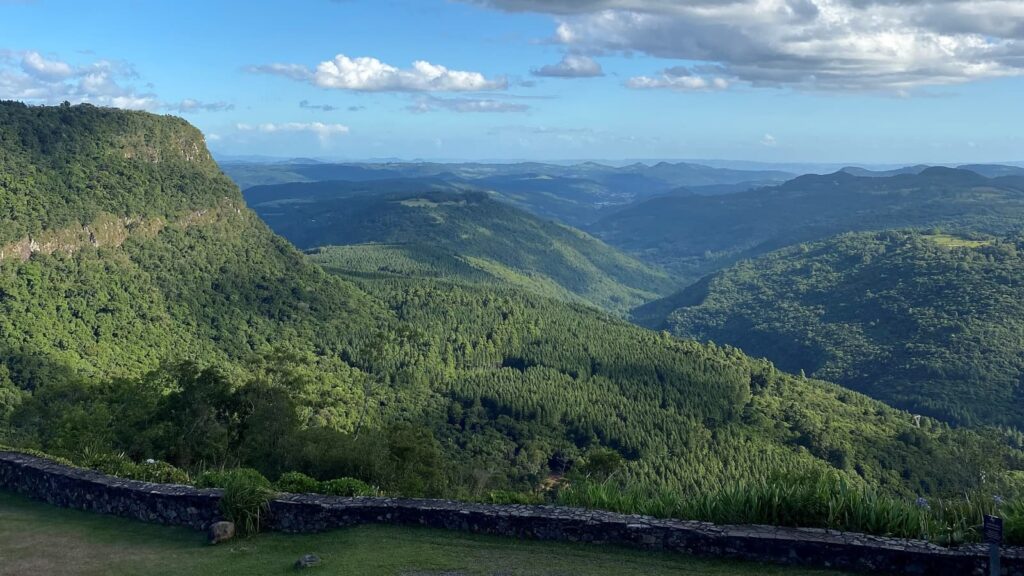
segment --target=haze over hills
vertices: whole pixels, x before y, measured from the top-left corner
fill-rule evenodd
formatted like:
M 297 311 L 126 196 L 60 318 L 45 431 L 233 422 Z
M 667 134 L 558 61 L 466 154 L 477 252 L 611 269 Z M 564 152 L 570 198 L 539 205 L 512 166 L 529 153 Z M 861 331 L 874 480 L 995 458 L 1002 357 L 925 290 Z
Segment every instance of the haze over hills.
M 988 431 L 955 430 L 928 419 L 918 428 L 907 414 L 830 384 L 793 377 L 731 349 L 682 341 L 635 327 L 601 313 L 521 291 L 402 277 L 341 279 L 327 275 L 259 221 L 209 159 L 198 132 L 177 120 L 87 106 L 38 108 L 0 102 L 3 175 L 33 171 L 38 177 L 2 189 L 15 208 L 0 214 L 6 232 L 30 213 L 55 213 L 61 217 L 6 235 L 16 245 L 30 237 L 27 251 L 7 253 L 0 263 L 0 383 L 4 439 L 73 457 L 124 452 L 134 459 L 158 458 L 186 468 L 246 464 L 273 476 L 290 469 L 325 478 L 354 476 L 402 494 L 456 495 L 499 486 L 530 490 L 551 473 L 565 471 L 600 446 L 618 453 L 634 481 L 677 491 L 707 488 L 740 478 L 762 479 L 778 470 L 831 470 L 853 481 L 898 494 L 951 492 L 975 485 L 982 471 L 996 479 L 1012 468 L 1016 453 Z M 63 213 L 70 191 L 77 207 Z M 166 204 L 154 207 L 143 199 L 163 198 Z
M 515 286 L 558 298 L 588 303 L 620 313 L 671 291 L 676 285 L 663 273 L 625 255 L 581 231 L 537 217 L 482 192 L 461 190 L 437 180 L 408 179 L 364 183 L 330 182 L 253 187 L 245 192 L 246 200 L 273 229 L 302 249 L 360 245 L 356 247 L 323 249 L 317 252 L 316 260 L 335 269 L 351 272 L 381 273 L 455 279 Z
M 818 239 L 842 232 L 914 227 L 939 227 L 953 231 L 974 231 L 1004 233 L 1020 229 L 1024 213 L 1024 179 L 1017 177 L 986 178 L 972 171 L 933 167 L 916 174 L 904 174 L 888 177 L 864 177 L 842 172 L 826 175 L 805 175 L 778 186 L 719 196 L 678 195 L 641 201 L 605 217 L 587 229 L 605 241 L 690 281 L 742 258 L 753 257 L 790 244 Z
M 745 171 L 715 168 L 693 164 L 663 162 L 650 166 L 638 163 L 617 167 L 590 162 L 568 166 L 535 162 L 504 164 L 459 163 L 438 164 L 434 163 L 306 164 L 289 162 L 273 164 L 225 164 L 224 169 L 244 190 L 255 186 L 303 182 L 338 181 L 368 182 L 378 180 L 413 179 L 442 180 L 452 185 L 496 192 L 509 202 L 545 218 L 554 218 L 574 226 L 582 226 L 593 221 L 610 208 L 626 205 L 638 199 L 669 193 L 682 187 L 711 190 L 723 185 L 742 190 L 784 181 L 794 175 L 776 170 Z
M 875 233 L 848 234 L 813 243 L 796 245 L 728 268 L 689 287 L 673 299 L 676 308 L 664 318 L 664 326 L 676 335 L 738 346 L 752 355 L 767 357 L 783 369 L 833 381 L 905 409 L 965 425 L 986 424 L 1024 428 L 1024 308 L 1024 239 L 1018 235 L 1002 238 L 892 231 Z

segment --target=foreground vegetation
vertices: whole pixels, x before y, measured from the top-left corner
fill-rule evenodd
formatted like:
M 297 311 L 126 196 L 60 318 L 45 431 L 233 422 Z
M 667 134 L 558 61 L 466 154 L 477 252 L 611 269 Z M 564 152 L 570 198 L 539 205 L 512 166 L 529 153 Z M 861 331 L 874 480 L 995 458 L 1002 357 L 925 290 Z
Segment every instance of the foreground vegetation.
M 183 529 L 162 527 L 56 508 L 0 493 L 0 576 L 18 576 L 31 573 L 58 576 L 108 576 L 192 574 L 253 575 L 293 573 L 291 566 L 300 556 L 315 552 L 324 563 L 311 571 L 317 574 L 373 576 L 462 574 L 469 575 L 506 574 L 520 576 L 571 574 L 578 575 L 619 575 L 786 576 L 839 576 L 836 572 L 776 567 L 740 562 L 698 560 L 689 557 L 594 546 L 531 542 L 414 528 L 367 526 L 309 536 L 266 534 L 213 547 L 206 545 L 202 534 Z

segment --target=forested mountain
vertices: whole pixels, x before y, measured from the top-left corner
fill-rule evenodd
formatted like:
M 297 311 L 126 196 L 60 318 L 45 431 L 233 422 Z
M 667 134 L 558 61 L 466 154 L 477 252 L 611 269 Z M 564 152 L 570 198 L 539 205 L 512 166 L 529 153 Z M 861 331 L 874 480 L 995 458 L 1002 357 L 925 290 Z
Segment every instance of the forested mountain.
M 842 235 L 824 241 L 790 247 L 754 260 L 743 262 L 699 282 L 670 300 L 675 308 L 663 322 L 676 335 L 738 346 L 751 355 L 767 357 L 782 369 L 831 380 L 905 409 L 962 424 L 988 424 L 1024 428 L 1024 237 L 989 238 L 893 231 Z
M 619 168 L 591 162 L 573 165 L 561 165 L 538 163 L 492 164 L 470 163 L 454 164 L 414 163 L 342 164 L 289 162 L 275 164 L 229 163 L 223 167 L 244 191 L 256 186 L 308 182 L 341 181 L 369 183 L 382 180 L 424 180 L 426 185 L 443 182 L 460 189 L 474 189 L 495 194 L 499 198 L 544 218 L 552 218 L 576 227 L 591 223 L 610 210 L 638 200 L 668 193 L 683 187 L 702 193 L 720 193 L 724 190 L 736 191 L 782 182 L 791 177 L 789 173 L 771 170 L 734 170 L 689 163 L 659 163 L 651 166 L 639 163 Z
M 1000 234 L 1020 229 L 1024 220 L 1024 177 L 987 178 L 971 171 L 932 167 L 917 174 L 902 174 L 890 177 L 861 177 L 843 171 L 828 175 L 805 175 L 776 187 L 711 197 L 693 195 L 661 197 L 641 202 L 606 217 L 587 229 L 610 244 L 673 271 L 682 278 L 693 280 L 742 258 L 752 257 L 799 242 L 816 240 L 844 232 L 916 227 L 941 227 L 951 232 L 974 231 Z
M 988 177 L 995 178 L 1005 176 L 1024 176 L 1024 167 L 1018 166 L 994 164 L 972 164 L 959 166 L 960 169 L 969 170 Z
M 681 341 L 633 326 L 600 312 L 517 290 L 393 276 L 340 278 L 329 275 L 268 229 L 242 202 L 240 194 L 208 158 L 199 132 L 176 119 L 88 106 L 38 108 L 0 102 L 0 191 L 5 247 L 0 272 L 0 441 L 71 456 L 125 453 L 133 459 L 158 458 L 191 470 L 236 465 L 252 466 L 271 476 L 293 469 L 325 479 L 351 475 L 398 494 L 477 495 L 503 486 L 529 492 L 548 476 L 570 470 L 599 447 L 609 448 L 626 460 L 624 472 L 639 482 L 683 493 L 742 479 L 765 479 L 779 470 L 834 470 L 848 479 L 901 494 L 953 492 L 1000 479 L 1021 468 L 1020 453 L 992 431 L 957 430 L 927 418 L 917 427 L 910 415 L 831 384 L 794 377 L 730 348 Z
M 480 192 L 462 192 L 439 182 L 425 187 L 419 179 L 366 183 L 332 182 L 256 187 L 245 192 L 249 204 L 276 231 L 303 249 L 332 246 L 350 246 L 345 248 L 322 248 L 316 256 L 317 261 L 338 270 L 458 279 L 490 283 L 505 283 L 559 298 L 578 301 L 620 312 L 670 292 L 673 286 L 668 277 L 578 230 L 536 217 Z

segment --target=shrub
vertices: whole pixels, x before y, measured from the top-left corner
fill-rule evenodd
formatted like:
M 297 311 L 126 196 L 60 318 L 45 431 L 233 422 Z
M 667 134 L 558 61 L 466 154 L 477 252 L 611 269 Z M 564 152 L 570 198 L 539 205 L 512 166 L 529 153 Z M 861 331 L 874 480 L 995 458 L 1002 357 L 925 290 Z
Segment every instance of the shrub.
M 255 470 L 242 468 L 223 472 L 220 478 L 223 490 L 223 494 L 220 504 L 220 509 L 225 518 L 233 522 L 241 533 L 251 535 L 259 532 L 262 518 L 269 508 L 269 503 L 274 493 L 271 489 L 269 481 Z
M 311 493 L 317 493 L 320 489 L 320 482 L 313 478 L 304 474 L 297 472 L 287 472 L 280 477 L 277 482 L 276 487 L 279 491 L 298 494 Z
M 215 469 L 213 470 L 207 470 L 201 473 L 196 479 L 194 485 L 199 488 L 224 488 L 230 471 L 223 469 Z
M 124 454 L 107 454 L 86 452 L 79 460 L 79 464 L 83 467 L 95 470 L 116 477 L 155 483 L 188 484 L 190 480 L 189 475 L 184 471 L 165 462 L 155 461 L 149 461 L 142 463 L 137 463 L 133 461 Z
M 10 451 L 48 460 L 61 465 L 72 467 L 78 467 L 78 466 L 66 458 L 51 455 L 36 449 L 14 447 L 0 444 L 0 451 Z
M 980 540 L 979 528 L 984 514 L 998 513 L 1005 518 L 1007 544 L 1024 543 L 1024 501 L 1017 499 L 1004 502 L 989 495 L 971 493 L 950 499 L 913 499 L 890 494 L 834 471 L 772 474 L 764 478 L 733 482 L 707 491 L 672 491 L 625 479 L 600 482 L 581 478 L 558 492 L 558 504 L 672 518 L 712 522 L 720 524 L 766 524 L 780 526 L 817 527 L 903 538 L 925 539 L 943 545 L 951 546 Z
M 535 493 L 527 493 L 504 490 L 496 490 L 490 492 L 485 499 L 485 502 L 493 504 L 537 505 L 546 503 L 543 495 Z
M 375 496 L 379 494 L 378 489 L 360 480 L 349 478 L 341 478 L 337 479 L 321 482 L 318 491 L 325 494 L 336 496 L 350 497 L 361 496 Z

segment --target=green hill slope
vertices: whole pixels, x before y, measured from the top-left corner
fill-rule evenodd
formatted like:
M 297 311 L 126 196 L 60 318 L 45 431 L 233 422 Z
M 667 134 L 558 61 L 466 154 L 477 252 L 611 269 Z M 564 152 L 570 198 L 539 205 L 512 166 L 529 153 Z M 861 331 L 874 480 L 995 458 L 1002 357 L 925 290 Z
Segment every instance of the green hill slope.
M 676 307 L 665 324 L 677 335 L 736 345 L 752 355 L 768 357 L 783 369 L 831 380 L 908 410 L 960 423 L 1024 427 L 1024 258 L 1024 238 L 972 239 L 940 234 L 887 232 L 844 235 L 821 242 L 796 246 L 736 265 L 701 282 L 669 301 Z
M 337 278 L 316 267 L 239 203 L 239 192 L 207 162 L 174 161 L 178 135 L 143 154 L 125 153 L 118 141 L 158 142 L 164 130 L 198 139 L 198 133 L 174 119 L 92 108 L 32 108 L 1 102 L 5 138 L 0 195 L 53 214 L 69 202 L 63 187 L 46 184 L 65 178 L 78 183 L 73 203 L 83 208 L 51 224 L 30 223 L 23 207 L 2 216 L 23 227 L 9 242 L 0 266 L 0 442 L 34 447 L 92 462 L 122 465 L 103 454 L 124 453 L 137 460 L 157 458 L 191 470 L 245 464 L 273 476 L 296 469 L 323 479 L 355 476 L 398 494 L 479 497 L 499 487 L 530 492 L 549 477 L 582 467 L 594 450 L 608 447 L 624 459 L 622 474 L 640 483 L 680 493 L 713 489 L 727 482 L 766 480 L 781 470 L 836 470 L 850 480 L 901 494 L 951 492 L 975 487 L 984 473 L 991 483 L 1020 468 L 1019 455 L 991 431 L 957 430 L 927 418 L 918 428 L 907 414 L 836 386 L 786 375 L 731 348 L 700 345 L 641 329 L 603 313 L 520 290 L 395 276 Z M 122 207 L 108 198 L 136 189 L 147 195 L 157 182 L 167 205 L 151 206 L 130 196 Z M 59 130 L 86 120 L 99 124 L 90 130 Z M 34 178 L 11 177 L 19 170 L 33 170 Z
M 247 200 L 272 228 L 302 248 L 374 244 L 355 248 L 321 250 L 316 260 L 337 269 L 358 272 L 384 272 L 510 284 L 554 297 L 584 302 L 619 313 L 668 292 L 673 285 L 665 275 L 572 228 L 541 219 L 480 192 L 460 191 L 438 182 L 434 191 L 420 181 L 386 181 L 367 184 L 332 182 L 258 187 L 246 191 Z
M 999 234 L 1018 230 L 1024 220 L 1024 180 L 1018 177 L 990 179 L 970 171 L 931 167 L 916 174 L 904 174 L 888 177 L 864 177 L 842 172 L 823 176 L 805 175 L 776 187 L 714 197 L 674 196 L 644 201 L 606 217 L 588 230 L 612 245 L 675 272 L 678 276 L 693 280 L 743 258 L 752 257 L 796 243 L 817 240 L 845 232 L 911 228 L 939 227 L 951 231 L 979 231 Z

